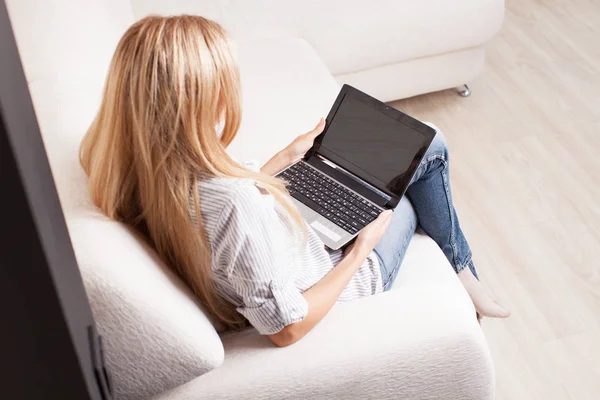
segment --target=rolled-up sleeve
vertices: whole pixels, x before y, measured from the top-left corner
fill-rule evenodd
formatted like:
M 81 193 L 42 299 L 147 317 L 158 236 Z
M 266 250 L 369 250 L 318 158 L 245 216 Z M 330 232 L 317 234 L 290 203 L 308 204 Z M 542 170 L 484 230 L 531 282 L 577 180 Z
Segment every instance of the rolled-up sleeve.
M 249 192 L 236 197 L 235 201 L 225 207 L 220 219 L 219 230 L 221 236 L 220 245 L 213 249 L 213 254 L 217 256 L 221 263 L 227 263 L 226 274 L 227 283 L 237 301 L 236 308 L 255 328 L 261 335 L 278 333 L 286 326 L 303 320 L 308 312 L 308 303 L 294 282 L 294 253 L 289 247 L 288 236 L 283 223 L 274 208 L 273 203 L 265 200 L 260 193 Z
M 258 287 L 262 286 L 265 290 L 259 290 L 264 294 L 245 296 L 244 301 L 244 306 L 238 307 L 237 311 L 245 317 L 255 328 L 262 335 L 278 333 L 286 326 L 303 320 L 306 316 L 308 312 L 308 305 L 305 299 L 296 287 L 290 281 L 280 286 L 272 281 L 268 283 L 264 282 L 253 282 L 250 286 L 242 284 L 237 287 L 243 290 L 254 290 Z

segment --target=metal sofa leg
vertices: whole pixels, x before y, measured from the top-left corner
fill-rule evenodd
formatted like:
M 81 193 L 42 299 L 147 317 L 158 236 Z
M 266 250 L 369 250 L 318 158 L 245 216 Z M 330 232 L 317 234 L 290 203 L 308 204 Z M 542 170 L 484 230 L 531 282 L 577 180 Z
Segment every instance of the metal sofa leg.
M 457 93 L 462 97 L 467 97 L 471 95 L 471 91 L 468 85 L 464 84 L 456 88 Z

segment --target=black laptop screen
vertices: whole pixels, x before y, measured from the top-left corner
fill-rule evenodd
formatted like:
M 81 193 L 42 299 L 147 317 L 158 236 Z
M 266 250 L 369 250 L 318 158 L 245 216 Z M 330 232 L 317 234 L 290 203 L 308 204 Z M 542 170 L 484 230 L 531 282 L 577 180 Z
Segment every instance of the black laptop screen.
M 414 171 L 410 164 L 418 161 L 430 142 L 426 136 L 394 118 L 351 96 L 346 95 L 327 129 L 318 152 L 327 158 L 364 180 L 382 190 L 402 196 L 408 182 L 407 174 Z

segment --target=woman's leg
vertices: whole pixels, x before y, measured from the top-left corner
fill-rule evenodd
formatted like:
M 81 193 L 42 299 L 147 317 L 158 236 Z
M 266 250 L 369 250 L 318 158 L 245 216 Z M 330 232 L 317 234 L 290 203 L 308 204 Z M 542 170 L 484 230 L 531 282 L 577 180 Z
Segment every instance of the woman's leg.
M 478 281 L 475 267 L 472 261 L 472 253 L 460 226 L 452 200 L 449 178 L 448 151 L 443 135 L 436 127 L 432 126 L 437 132 L 436 137 L 426 153 L 413 178 L 407 192 L 416 213 L 419 225 L 440 247 L 463 283 L 470 295 L 478 312 L 487 316 L 504 317 L 510 315 L 504 308 L 492 301 Z
M 384 290 L 389 290 L 396 278 L 407 248 L 414 233 L 417 225 L 417 217 L 412 205 L 407 197 L 404 195 L 394 212 L 389 226 L 373 251 L 378 255 L 381 267 L 382 277 Z
M 382 263 L 382 273 L 385 290 L 389 289 L 394 282 L 408 245 L 418 223 L 422 228 L 440 247 L 457 273 L 469 266 L 474 276 L 477 276 L 474 265 L 471 261 L 471 251 L 460 228 L 453 205 L 448 180 L 447 169 L 448 151 L 442 134 L 436 128 L 437 134 L 412 179 L 406 196 L 403 197 L 394 212 L 391 223 L 375 250 Z
M 443 135 L 436 127 L 432 126 L 437 132 L 435 137 L 411 181 L 407 194 L 414 206 L 421 227 L 440 247 L 456 272 L 459 273 L 468 266 L 476 278 L 478 276 L 473 263 L 471 250 L 460 226 L 452 200 L 449 178 L 448 157 L 448 149 Z

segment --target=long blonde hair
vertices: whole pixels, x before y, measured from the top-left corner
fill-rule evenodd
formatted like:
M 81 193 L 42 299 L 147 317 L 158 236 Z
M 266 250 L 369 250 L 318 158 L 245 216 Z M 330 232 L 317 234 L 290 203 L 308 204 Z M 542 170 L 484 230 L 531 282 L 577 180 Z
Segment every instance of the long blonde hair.
M 242 167 L 227 154 L 225 149 L 236 136 L 241 120 L 239 72 L 231 51 L 231 45 L 223 28 L 213 21 L 197 16 L 182 15 L 173 17 L 150 16 L 139 21 L 129 28 L 120 41 L 111 62 L 100 109 L 83 140 L 80 149 L 80 162 L 89 177 L 91 195 L 95 204 L 109 217 L 133 227 L 154 247 L 160 257 L 191 289 L 212 314 L 229 327 L 239 327 L 244 319 L 217 292 L 213 283 L 209 245 L 201 221 L 197 177 L 201 175 L 251 179 L 268 192 L 283 206 L 291 220 L 302 226 L 300 216 L 290 201 L 283 181 Z M 224 128 L 220 138 L 215 128 L 220 118 L 224 118 Z

